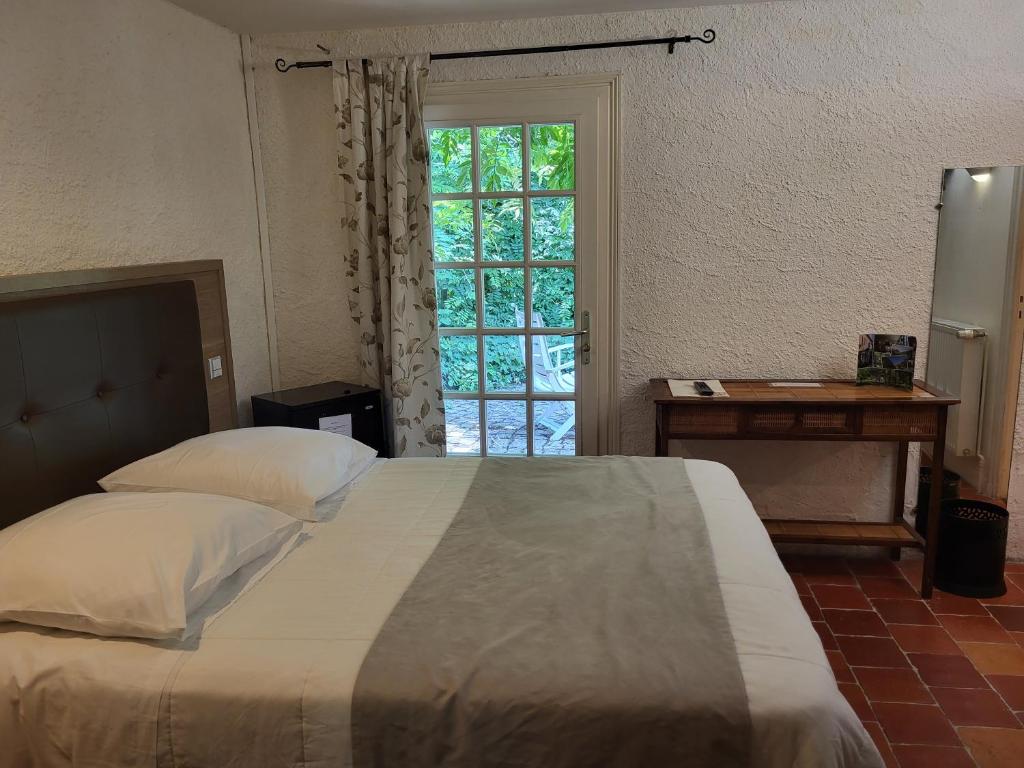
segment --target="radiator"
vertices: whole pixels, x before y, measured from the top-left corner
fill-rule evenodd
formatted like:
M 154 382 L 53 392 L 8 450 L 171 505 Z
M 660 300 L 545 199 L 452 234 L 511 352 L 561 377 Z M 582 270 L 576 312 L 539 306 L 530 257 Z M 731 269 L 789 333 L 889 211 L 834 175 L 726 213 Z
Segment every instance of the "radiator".
M 940 390 L 960 398 L 961 404 L 949 409 L 946 438 L 946 450 L 956 456 L 974 456 L 978 454 L 981 436 L 981 414 L 983 394 L 985 355 L 985 329 L 973 325 L 937 318 L 932 320 L 928 351 L 927 382 Z

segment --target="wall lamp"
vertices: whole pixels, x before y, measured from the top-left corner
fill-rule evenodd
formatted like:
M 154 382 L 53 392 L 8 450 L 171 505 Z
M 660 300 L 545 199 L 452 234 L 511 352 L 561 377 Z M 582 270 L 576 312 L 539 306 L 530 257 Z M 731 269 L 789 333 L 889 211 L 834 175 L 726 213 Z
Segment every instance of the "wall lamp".
M 967 168 L 967 171 L 973 180 L 980 183 L 988 181 L 991 177 L 993 169 L 992 167 L 974 167 L 972 168 Z

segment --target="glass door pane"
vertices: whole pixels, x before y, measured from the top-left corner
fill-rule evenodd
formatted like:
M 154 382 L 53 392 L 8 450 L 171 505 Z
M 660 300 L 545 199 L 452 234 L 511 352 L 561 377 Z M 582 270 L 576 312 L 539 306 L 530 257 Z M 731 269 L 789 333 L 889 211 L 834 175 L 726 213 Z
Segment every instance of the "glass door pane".
M 449 455 L 572 455 L 576 453 L 578 383 L 575 337 L 561 335 L 576 328 L 576 144 L 574 123 L 432 125 L 430 129 L 431 186 L 442 374 L 448 429 Z

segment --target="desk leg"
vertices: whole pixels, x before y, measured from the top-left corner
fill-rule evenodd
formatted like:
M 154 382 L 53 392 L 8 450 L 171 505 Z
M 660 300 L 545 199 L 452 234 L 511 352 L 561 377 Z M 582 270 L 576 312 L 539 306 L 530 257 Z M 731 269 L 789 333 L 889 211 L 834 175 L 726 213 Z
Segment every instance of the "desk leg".
M 657 404 L 656 427 L 656 437 L 655 456 L 660 457 L 668 456 L 668 441 L 665 435 L 665 425 L 664 423 L 665 411 L 662 405 Z
M 939 519 L 942 497 L 942 487 L 947 416 L 947 407 L 939 408 L 936 437 L 933 444 L 931 467 L 931 483 L 928 515 L 927 538 L 924 551 L 924 560 L 921 587 L 921 597 L 928 600 L 932 595 L 934 574 L 939 533 Z
M 894 479 L 892 517 L 893 523 L 902 523 L 904 519 L 904 510 L 908 455 L 908 441 L 899 441 L 897 449 Z M 890 549 L 890 558 L 896 562 L 901 558 L 901 547 L 897 546 Z

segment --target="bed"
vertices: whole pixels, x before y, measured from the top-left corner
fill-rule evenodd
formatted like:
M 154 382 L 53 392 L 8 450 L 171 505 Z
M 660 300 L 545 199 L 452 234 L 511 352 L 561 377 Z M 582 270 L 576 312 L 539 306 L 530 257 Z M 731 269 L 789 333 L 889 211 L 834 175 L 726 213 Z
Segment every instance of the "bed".
M 356 766 L 397 764 L 364 747 L 367 669 L 378 665 L 376 683 L 388 680 L 380 659 L 394 665 L 420 653 L 416 641 L 397 647 L 400 656 L 381 656 L 382 640 L 409 626 L 395 619 L 415 617 L 423 646 L 444 641 L 447 616 L 431 624 L 420 600 L 425 577 L 465 530 L 457 528 L 484 476 L 500 483 L 510 470 L 489 459 L 418 460 L 381 460 L 357 481 L 321 503 L 326 520 L 306 525 L 301 543 L 224 586 L 209 603 L 201 636 L 185 641 L 145 641 L 96 637 L 11 623 L 0 627 L 0 766 L 53 765 L 182 766 Z M 728 468 L 713 462 L 604 458 L 558 464 L 559 472 L 662 472 L 667 484 L 684 477 L 706 534 L 704 572 L 714 580 L 743 703 L 742 760 L 732 754 L 730 763 L 757 766 L 871 767 L 883 764 L 870 738 L 838 690 L 822 646 L 746 495 Z M 628 754 L 574 758 L 602 736 L 584 728 L 578 744 L 566 730 L 558 765 L 630 765 Z M 457 743 L 448 743 L 433 765 L 529 765 L 529 760 L 475 759 Z M 557 717 L 575 716 L 592 703 L 567 691 L 557 702 Z M 509 676 L 487 701 L 508 697 L 511 709 L 527 696 Z M 458 705 L 444 700 L 438 706 L 414 711 L 410 724 L 450 714 Z M 609 658 L 610 680 L 628 680 L 636 652 L 632 658 Z M 655 483 L 644 497 L 659 508 L 671 510 L 676 502 Z M 496 613 L 490 592 L 490 605 L 478 606 L 483 615 L 518 614 L 516 594 Z M 674 645 L 672 636 L 646 638 L 652 658 Z M 643 685 L 607 702 L 643 704 Z M 617 723 L 620 710 L 610 706 L 588 722 Z M 194 402 L 208 403 L 190 376 Z M 538 548 L 518 542 L 517 558 Z M 554 649 L 568 664 L 577 652 Z M 713 710 L 713 692 L 697 688 Z M 544 634 L 535 625 L 521 642 Z M 675 584 L 681 598 L 689 599 L 686 584 Z M 501 744 L 516 743 L 516 733 L 505 733 Z M 123 461 L 121 454 L 91 466 Z M 608 621 L 608 634 L 623 634 Z M 697 757 L 688 764 L 714 765 Z M 687 718 L 695 719 L 692 697 Z

